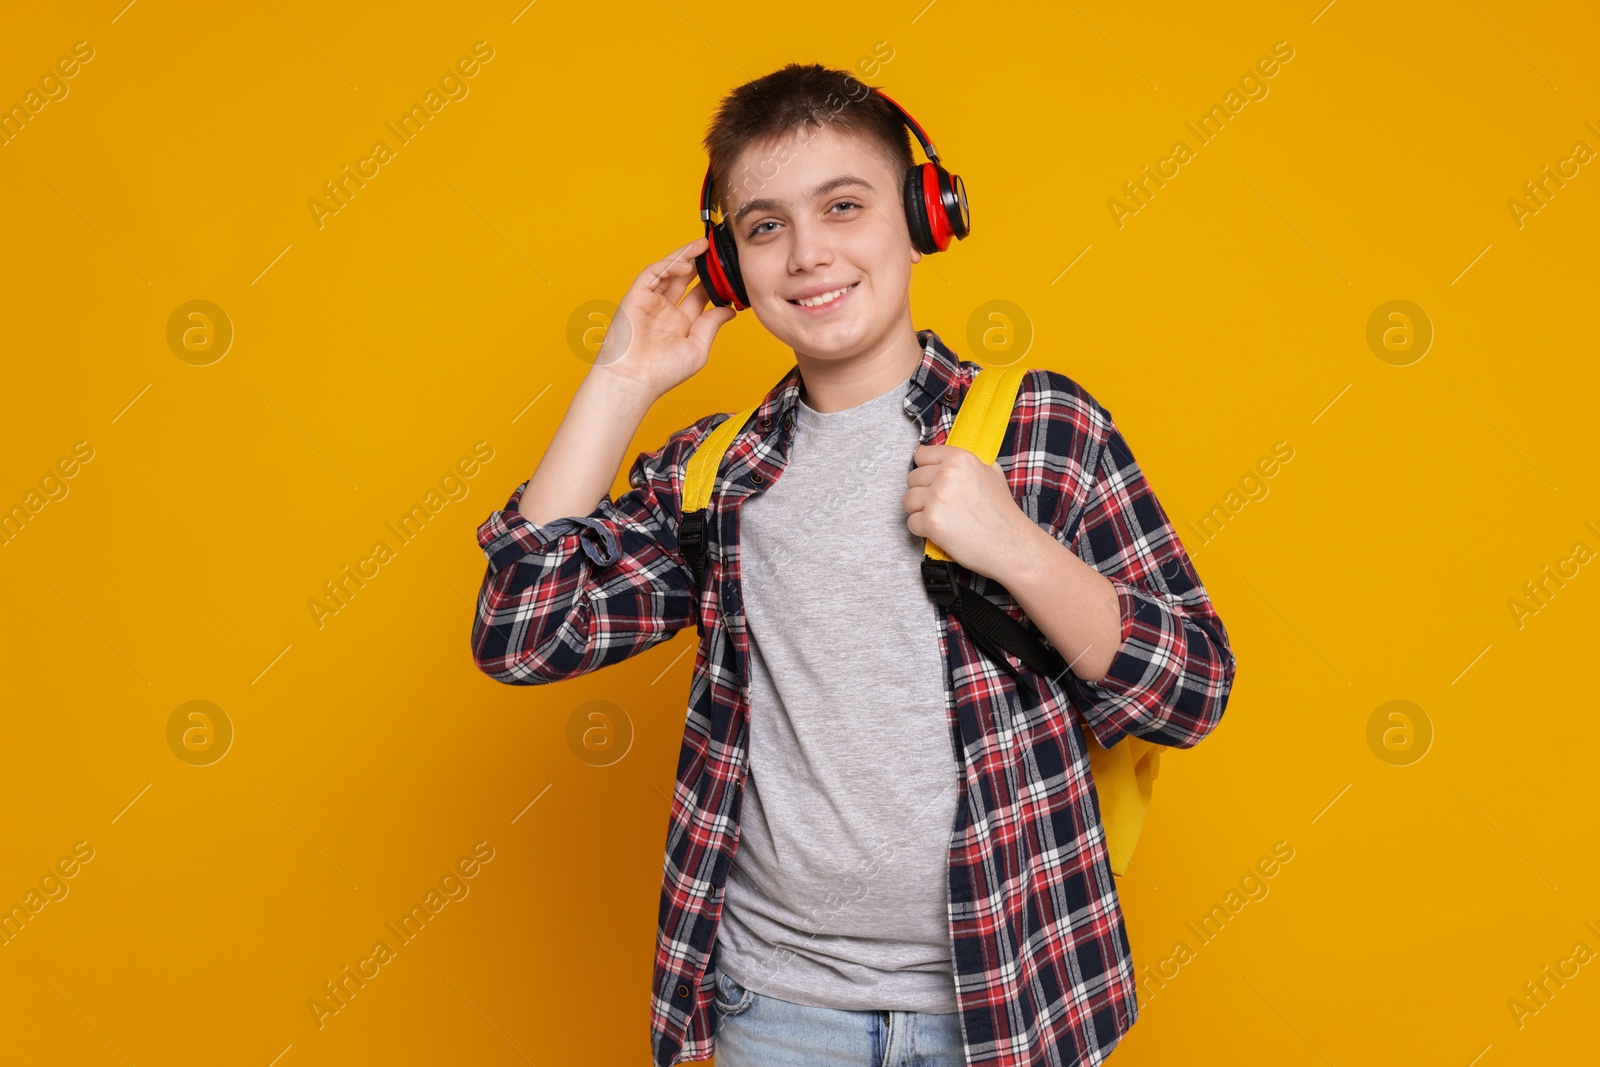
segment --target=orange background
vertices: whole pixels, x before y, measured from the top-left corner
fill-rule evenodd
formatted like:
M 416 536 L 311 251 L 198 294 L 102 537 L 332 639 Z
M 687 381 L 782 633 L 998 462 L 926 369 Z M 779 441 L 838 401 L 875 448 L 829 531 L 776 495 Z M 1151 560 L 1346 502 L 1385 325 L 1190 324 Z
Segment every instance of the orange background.
M 1593 665 L 1600 542 L 1593 309 L 1600 175 L 1588 161 L 1534 214 L 1507 205 L 1582 142 L 1600 151 L 1592 6 L 1256 4 L 1223 15 L 1167 6 L 853 4 L 846 19 L 812 5 L 627 4 L 212 5 L 111 2 L 18 8 L 0 39 L 0 104 L 21 104 L 79 40 L 93 50 L 1 149 L 6 417 L 0 425 L 0 506 L 38 506 L 0 548 L 7 626 L 0 904 L 65 888 L 0 949 L 8 1060 L 20 1063 L 644 1063 L 662 843 L 695 640 L 692 629 L 629 663 L 549 689 L 510 689 L 477 673 L 467 644 L 483 559 L 474 529 L 534 468 L 587 364 L 567 339 L 576 310 L 619 297 L 641 267 L 694 236 L 704 127 L 723 92 L 794 59 L 853 68 L 911 109 L 971 191 L 974 235 L 916 270 L 913 315 L 967 357 L 1069 373 L 1112 411 L 1181 532 L 1232 637 L 1241 667 L 1225 721 L 1201 747 L 1168 755 L 1123 901 L 1144 986 L 1144 1010 L 1115 1063 L 1554 1064 L 1593 1049 L 1600 967 L 1591 961 L 1519 1021 L 1507 1003 L 1584 944 L 1600 952 Z M 753 403 L 793 362 L 749 314 L 719 336 L 708 369 L 658 403 L 634 442 L 643 451 L 699 416 Z M 458 895 L 322 1028 L 306 1004 L 442 881 Z M 1186 130 L 1282 40 L 1294 53 L 1209 144 Z M 386 130 L 482 40 L 492 52 L 409 144 Z M 1281 841 L 1294 856 L 1203 945 L 1190 929 Z M 1409 300 L 1433 328 L 1428 351 L 1368 345 L 1368 319 L 1391 300 Z M 1120 228 L 1108 203 L 1182 138 L 1194 156 Z M 395 152 L 345 206 L 319 220 L 306 204 L 384 138 Z M 395 552 L 337 613 L 319 619 L 306 605 L 383 538 Z M 1510 604 L 1549 564 L 1570 576 L 1520 619 Z M 403 546 L 386 529 L 435 490 L 436 514 Z M 582 705 L 613 705 L 614 735 L 583 730 Z M 222 310 L 203 323 L 173 314 L 196 299 Z M 219 360 L 205 335 L 226 320 L 234 336 Z M 93 858 L 46 877 L 82 841 Z M 1282 441 L 1293 459 L 1250 477 Z

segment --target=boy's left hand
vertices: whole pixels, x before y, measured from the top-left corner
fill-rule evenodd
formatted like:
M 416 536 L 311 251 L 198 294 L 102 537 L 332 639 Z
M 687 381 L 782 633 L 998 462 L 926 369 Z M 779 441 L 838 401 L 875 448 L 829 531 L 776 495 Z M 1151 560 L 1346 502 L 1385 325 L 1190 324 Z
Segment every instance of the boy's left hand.
M 1005 583 L 1005 574 L 1024 558 L 1027 541 L 1042 531 L 1017 504 L 998 461 L 985 465 L 973 452 L 957 446 L 921 444 L 912 455 L 917 467 L 907 474 L 908 489 L 901 502 L 908 514 L 907 527 L 913 535 L 928 538 L 958 563 L 972 571 Z

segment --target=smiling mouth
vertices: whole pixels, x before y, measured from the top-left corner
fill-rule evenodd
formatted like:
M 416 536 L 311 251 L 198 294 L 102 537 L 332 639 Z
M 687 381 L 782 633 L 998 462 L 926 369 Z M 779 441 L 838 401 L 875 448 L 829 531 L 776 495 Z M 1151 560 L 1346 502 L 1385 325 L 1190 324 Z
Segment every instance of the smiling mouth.
M 790 299 L 788 302 L 798 307 L 812 309 L 824 307 L 836 302 L 859 285 L 859 282 L 803 301 Z

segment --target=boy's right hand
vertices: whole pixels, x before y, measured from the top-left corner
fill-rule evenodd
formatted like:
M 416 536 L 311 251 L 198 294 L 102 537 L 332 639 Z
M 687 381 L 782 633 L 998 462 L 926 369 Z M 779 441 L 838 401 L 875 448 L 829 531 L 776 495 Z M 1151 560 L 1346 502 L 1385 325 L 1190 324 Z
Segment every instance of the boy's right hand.
M 712 341 L 719 328 L 736 316 L 732 307 L 712 307 L 697 272 L 694 259 L 708 246 L 704 235 L 679 248 L 642 271 L 619 303 L 618 311 L 608 329 L 590 373 L 610 376 L 639 388 L 653 400 L 685 381 L 706 366 Z

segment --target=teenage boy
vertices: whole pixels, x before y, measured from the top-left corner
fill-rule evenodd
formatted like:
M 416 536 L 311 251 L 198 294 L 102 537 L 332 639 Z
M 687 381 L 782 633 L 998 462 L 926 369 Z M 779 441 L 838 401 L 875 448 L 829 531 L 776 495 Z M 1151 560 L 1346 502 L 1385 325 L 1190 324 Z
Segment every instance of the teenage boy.
M 609 485 L 649 407 L 706 365 L 714 335 L 736 312 L 709 304 L 694 264 L 708 240 L 692 240 L 642 271 L 619 304 L 629 328 L 610 331 L 535 472 L 478 531 L 488 562 L 472 637 L 478 667 L 506 684 L 546 684 L 592 672 L 647 650 L 688 626 L 702 626 L 667 836 L 651 1006 L 653 1061 L 659 1067 L 711 1057 L 722 1067 L 810 1065 L 1071 1065 L 1101 1063 L 1138 1016 L 1135 974 L 1079 720 L 1108 748 L 1129 735 L 1180 749 L 1198 744 L 1222 717 L 1236 669 L 1227 635 L 1179 539 L 1108 412 L 1068 376 L 1040 368 L 1026 373 L 996 463 L 943 443 L 979 365 L 959 358 L 933 331 L 914 329 L 907 297 L 915 248 L 901 188 L 912 161 L 906 126 L 891 105 L 843 72 L 793 64 L 731 92 L 705 137 L 718 203 L 732 226 L 747 305 L 796 358 L 728 447 L 709 510 L 703 578 L 688 565 L 678 537 L 687 458 L 729 414 L 708 414 L 633 461 L 627 494 L 612 502 Z M 1070 667 L 1055 678 L 989 658 L 920 581 L 925 537 L 953 557 L 962 586 L 993 601 L 1049 643 Z

